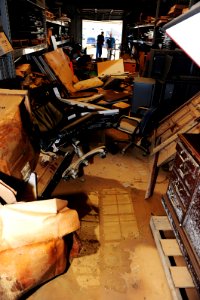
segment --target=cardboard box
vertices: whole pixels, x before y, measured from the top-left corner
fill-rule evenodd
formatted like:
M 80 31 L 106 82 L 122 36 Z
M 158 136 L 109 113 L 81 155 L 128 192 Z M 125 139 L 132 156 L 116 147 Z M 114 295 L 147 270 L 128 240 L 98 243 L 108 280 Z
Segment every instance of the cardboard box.
M 124 59 L 124 71 L 127 72 L 134 74 L 136 70 L 136 62 L 134 61 L 129 60 L 125 61 Z
M 182 10 L 188 7 L 185 5 L 175 4 L 175 5 L 171 7 L 168 13 L 168 15 L 175 17 L 180 16 L 178 15 L 182 14 Z
M 5 32 L 0 32 L 0 56 L 1 56 L 12 51 L 13 51 L 13 49 L 9 41 L 4 33 Z
M 27 93 L 27 91 L 18 91 L 14 90 L 0 89 L 0 116 L 1 114 L 0 123 L 0 172 L 11 176 L 17 179 L 25 181 L 29 179 L 31 172 L 34 170 L 38 157 L 36 149 L 37 141 L 34 140 L 32 134 L 32 119 L 29 100 Z
M 31 65 L 29 64 L 22 64 L 16 67 L 16 75 L 23 78 L 27 76 L 27 75 L 31 73 Z

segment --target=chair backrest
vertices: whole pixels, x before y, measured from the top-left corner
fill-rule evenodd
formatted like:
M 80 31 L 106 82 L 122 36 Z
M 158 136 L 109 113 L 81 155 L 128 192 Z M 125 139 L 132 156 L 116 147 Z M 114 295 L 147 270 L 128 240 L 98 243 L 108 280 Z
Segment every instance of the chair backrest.
M 46 61 L 57 77 L 66 89 L 68 93 L 73 94 L 71 93 L 75 93 L 79 91 L 83 91 L 89 89 L 99 87 L 103 85 L 103 81 L 98 78 L 97 76 L 95 77 L 84 80 L 79 81 L 76 75 L 74 75 L 72 71 L 69 57 L 64 53 L 62 48 L 58 48 L 55 50 L 50 52 L 44 53 L 44 57 Z
M 144 137 L 149 135 L 158 125 L 159 119 L 159 107 L 152 107 L 148 109 L 141 120 L 137 130 L 139 135 Z
M 44 57 L 46 61 L 50 67 L 55 73 L 55 74 L 59 79 L 61 82 L 65 87 L 69 93 L 73 93 L 77 91 L 74 87 L 73 84 L 78 82 L 78 80 L 76 76 L 75 77 L 70 67 L 70 60 L 68 59 L 66 54 L 64 53 L 62 48 L 57 48 L 56 50 L 48 52 L 44 54 Z

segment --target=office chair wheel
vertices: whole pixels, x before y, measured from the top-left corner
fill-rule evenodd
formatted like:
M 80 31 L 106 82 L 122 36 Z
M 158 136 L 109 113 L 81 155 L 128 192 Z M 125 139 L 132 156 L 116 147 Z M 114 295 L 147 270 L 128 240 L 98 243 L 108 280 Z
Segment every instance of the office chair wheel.
M 151 143 L 148 139 L 147 141 L 147 138 L 142 138 L 141 142 L 140 146 L 141 144 L 141 146 L 144 150 L 146 155 L 150 154 L 150 150 L 149 149 L 151 145 Z
M 126 151 L 126 149 L 122 149 L 121 152 L 122 155 L 124 155 Z
M 106 156 L 106 152 L 101 153 L 99 154 L 100 158 L 105 158 Z
M 114 155 L 118 153 L 119 152 L 119 148 L 117 142 L 113 141 L 109 141 L 107 142 L 106 143 L 106 151 Z
M 130 142 L 120 151 L 122 155 L 124 155 L 128 148 L 133 147 L 134 147 L 134 143 L 132 141 Z

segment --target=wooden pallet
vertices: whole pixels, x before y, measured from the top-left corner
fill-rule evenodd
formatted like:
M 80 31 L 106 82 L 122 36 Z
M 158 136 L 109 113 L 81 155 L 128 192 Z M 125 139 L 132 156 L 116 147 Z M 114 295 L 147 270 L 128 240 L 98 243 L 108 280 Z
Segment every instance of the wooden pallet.
M 152 232 L 163 267 L 173 300 L 179 300 L 188 299 L 195 300 L 199 299 L 199 295 L 198 295 L 196 290 L 191 276 L 186 265 L 180 249 L 172 230 L 172 228 L 167 217 L 168 216 L 152 216 L 150 220 L 150 225 Z M 179 258 L 177 257 L 181 258 L 181 265 L 174 265 L 175 258 Z M 165 238 L 165 232 L 171 233 L 166 236 L 171 236 Z

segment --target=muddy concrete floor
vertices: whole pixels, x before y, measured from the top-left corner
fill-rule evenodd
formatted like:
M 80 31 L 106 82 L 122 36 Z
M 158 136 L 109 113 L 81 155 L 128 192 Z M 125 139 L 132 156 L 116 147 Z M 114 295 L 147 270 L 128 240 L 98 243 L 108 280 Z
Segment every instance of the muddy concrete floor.
M 78 257 L 73 259 L 67 271 L 63 274 L 43 285 L 26 298 L 32 300 L 44 300 L 49 299 L 54 300 L 75 300 L 79 299 L 88 300 L 103 300 L 112 299 L 119 300 L 146 299 L 151 300 L 172 299 L 165 275 L 150 227 L 150 219 L 152 215 L 158 216 L 165 215 L 161 202 L 161 195 L 165 193 L 167 187 L 169 172 L 160 168 L 153 196 L 145 201 L 145 194 L 150 173 L 150 157 L 142 155 L 141 151 L 136 148 L 130 148 L 124 156 L 119 152 L 113 154 L 109 152 L 104 160 L 96 155 L 91 164 L 84 169 L 84 175 L 76 180 L 60 181 L 52 196 L 68 200 L 68 206 L 77 210 L 81 223 L 81 228 L 77 231 L 82 243 L 82 248 Z M 95 140 L 94 145 L 101 144 L 102 140 Z

